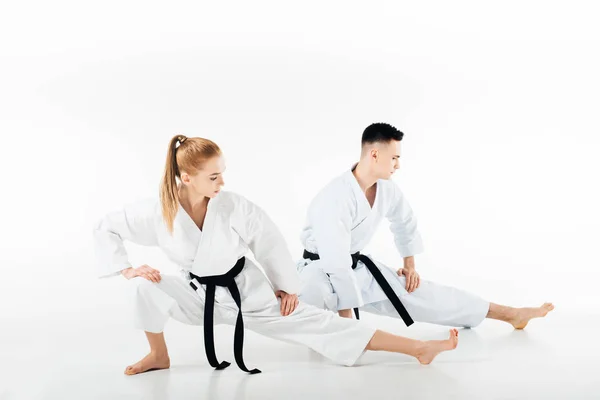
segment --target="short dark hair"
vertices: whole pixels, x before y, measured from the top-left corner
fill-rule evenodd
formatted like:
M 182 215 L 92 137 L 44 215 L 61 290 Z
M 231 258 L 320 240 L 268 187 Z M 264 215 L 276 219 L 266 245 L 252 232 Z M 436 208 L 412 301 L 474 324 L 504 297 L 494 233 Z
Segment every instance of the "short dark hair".
M 388 142 L 392 140 L 401 141 L 404 134 L 392 125 L 385 123 L 373 123 L 367 127 L 364 131 L 362 135 L 362 145 L 375 143 L 378 142 Z

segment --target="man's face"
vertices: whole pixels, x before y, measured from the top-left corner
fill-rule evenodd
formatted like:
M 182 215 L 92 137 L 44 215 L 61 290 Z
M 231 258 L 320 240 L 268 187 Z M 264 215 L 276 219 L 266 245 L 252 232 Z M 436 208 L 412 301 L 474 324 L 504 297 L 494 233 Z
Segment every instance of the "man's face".
M 400 141 L 392 140 L 388 142 L 381 142 L 376 144 L 375 149 L 378 151 L 372 152 L 372 158 L 375 174 L 378 179 L 389 179 L 400 166 L 399 157 L 400 159 Z

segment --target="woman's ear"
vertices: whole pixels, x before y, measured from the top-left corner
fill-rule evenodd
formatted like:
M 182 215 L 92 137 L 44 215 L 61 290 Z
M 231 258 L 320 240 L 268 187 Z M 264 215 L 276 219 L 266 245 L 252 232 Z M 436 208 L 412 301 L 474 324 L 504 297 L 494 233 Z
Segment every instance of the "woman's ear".
M 188 173 L 182 172 L 180 178 L 181 182 L 186 185 L 190 183 L 190 177 Z

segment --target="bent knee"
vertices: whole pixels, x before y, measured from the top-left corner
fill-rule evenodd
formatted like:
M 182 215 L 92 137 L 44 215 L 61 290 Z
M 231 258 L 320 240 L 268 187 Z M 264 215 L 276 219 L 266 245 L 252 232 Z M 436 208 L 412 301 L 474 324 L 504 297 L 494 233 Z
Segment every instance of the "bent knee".
M 146 279 L 142 277 L 134 277 L 129 280 L 129 284 L 130 290 L 134 295 L 142 295 L 146 294 L 151 291 L 155 288 L 157 284 Z
M 303 285 L 298 297 L 301 302 L 317 307 L 322 308 L 324 303 L 323 296 L 316 288 L 311 285 Z
M 317 263 L 313 262 L 308 264 L 303 268 L 299 274 L 302 280 L 309 281 L 324 281 L 328 280 L 327 274 L 319 267 Z

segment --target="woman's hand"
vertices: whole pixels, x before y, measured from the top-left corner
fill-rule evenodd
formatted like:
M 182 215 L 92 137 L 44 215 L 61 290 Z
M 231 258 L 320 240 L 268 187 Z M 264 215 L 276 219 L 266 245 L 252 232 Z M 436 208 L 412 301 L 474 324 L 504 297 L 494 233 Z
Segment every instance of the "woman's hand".
M 281 299 L 281 315 L 284 316 L 290 315 L 296 308 L 298 306 L 299 302 L 298 296 L 295 294 L 289 294 L 283 291 L 279 290 L 280 291 L 276 291 L 276 297 Z
M 125 278 L 130 279 L 137 277 L 142 277 L 150 281 L 157 283 L 161 281 L 160 271 L 157 270 L 147 265 L 142 265 L 142 266 L 135 268 L 132 267 L 122 270 L 121 273 Z
M 353 318 L 352 313 L 353 310 L 351 309 L 346 309 L 344 310 L 339 310 L 338 313 L 339 316 L 344 318 L 348 318 L 352 319 Z

